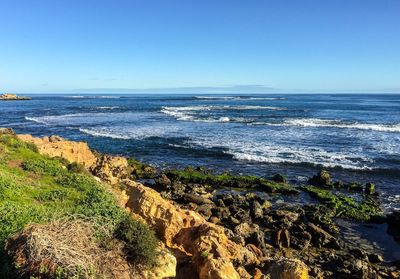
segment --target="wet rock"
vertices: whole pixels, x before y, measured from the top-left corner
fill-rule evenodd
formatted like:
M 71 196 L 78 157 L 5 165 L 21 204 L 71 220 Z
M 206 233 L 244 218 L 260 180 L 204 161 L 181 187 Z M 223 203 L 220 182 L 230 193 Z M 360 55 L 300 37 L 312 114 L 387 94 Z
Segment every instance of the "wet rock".
M 171 180 L 163 173 L 156 177 L 155 180 L 156 184 L 159 189 L 162 190 L 166 190 L 170 188 L 171 184 Z
M 278 173 L 279 174 L 275 174 L 272 178 L 271 180 L 278 183 L 287 183 L 287 179 L 282 175 Z
M 317 247 L 329 247 L 334 248 L 339 250 L 340 246 L 335 237 L 334 237 L 330 234 L 321 228 L 317 226 L 312 223 L 308 223 L 308 232 L 311 234 L 312 238 L 312 243 Z
M 212 210 L 214 206 L 213 204 L 203 204 L 199 206 L 198 206 L 196 210 L 199 213 L 206 219 L 208 220 L 211 216 L 212 214 Z
M 212 209 L 212 215 L 222 220 L 225 219 L 229 218 L 231 215 L 231 214 L 228 208 L 224 207 L 220 207 L 218 206 L 213 208 Z
M 292 230 L 290 237 L 290 243 L 291 247 L 301 250 L 304 250 L 308 248 L 311 242 L 312 237 L 310 233 L 306 231 L 303 230 L 299 231 L 294 231 L 294 233 L 291 227 L 291 231 Z
M 350 253 L 353 255 L 358 259 L 365 260 L 367 259 L 367 255 L 366 252 L 358 248 L 354 248 L 356 249 L 352 249 L 351 248 Z
M 316 175 L 314 175 L 310 180 L 309 178 L 309 183 L 315 186 L 322 186 L 322 187 L 331 185 L 331 178 L 329 172 L 322 170 Z
M 290 234 L 288 230 L 286 229 L 279 229 L 273 233 L 272 237 L 272 241 L 274 246 L 280 248 L 289 248 L 290 246 Z
M 268 274 L 271 279 L 309 279 L 308 273 L 308 269 L 306 265 L 301 261 L 297 259 L 282 258 L 272 263 L 268 270 Z
M 253 201 L 252 207 L 251 210 L 252 217 L 255 219 L 259 219 L 263 218 L 263 210 L 261 204 L 257 201 Z
M 206 204 L 214 204 L 211 200 L 199 195 L 191 194 L 187 194 L 189 193 L 185 194 L 184 193 L 184 197 L 188 202 L 192 202 L 195 203 L 199 205 Z
M 297 221 L 299 217 L 299 214 L 295 212 L 288 210 L 284 209 L 280 209 L 275 211 L 275 217 L 281 224 L 287 226 L 285 227 L 290 227 L 293 223 Z
M 389 215 L 388 214 L 387 221 L 389 226 L 388 227 L 388 233 L 393 236 L 396 241 L 399 242 L 400 242 L 400 211 L 394 211 L 394 212 Z
M 374 253 L 373 254 L 369 254 L 368 257 L 369 262 L 374 263 L 380 263 L 384 261 L 383 257 L 381 255 Z

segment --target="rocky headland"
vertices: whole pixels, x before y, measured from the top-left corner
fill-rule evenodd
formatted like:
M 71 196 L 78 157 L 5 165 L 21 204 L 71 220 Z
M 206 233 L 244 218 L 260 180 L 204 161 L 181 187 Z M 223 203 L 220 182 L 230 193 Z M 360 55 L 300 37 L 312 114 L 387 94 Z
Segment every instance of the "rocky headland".
M 19 96 L 15 94 L 7 93 L 0 95 L 0 101 L 3 100 L 1 101 L 5 101 L 22 100 L 29 100 L 33 99 L 29 97 Z
M 131 273 L 130 255 L 122 253 L 125 249 L 104 253 L 104 247 L 93 245 L 98 253 L 107 254 L 109 258 L 91 259 L 97 263 L 113 262 L 120 269 L 109 267 L 113 278 L 268 278 L 295 279 L 318 278 L 399 278 L 400 262 L 386 260 L 379 251 L 365 249 L 342 235 L 337 220 L 346 220 L 360 224 L 387 223 L 389 233 L 395 240 L 400 241 L 400 212 L 394 212 L 387 216 L 382 212 L 379 202 L 379 191 L 373 183 L 364 184 L 335 181 L 324 169 L 301 186 L 291 184 L 280 174 L 267 178 L 220 173 L 204 168 L 188 168 L 181 170 L 160 170 L 130 158 L 97 153 L 91 150 L 86 143 L 69 141 L 57 136 L 38 138 L 27 135 L 17 135 L 10 129 L 2 128 L 0 132 L 0 138 L 8 137 L 5 150 L 11 154 L 7 162 L 7 168 L 25 166 L 25 162 L 17 161 L 11 150 L 21 142 L 42 156 L 54 158 L 61 161 L 66 171 L 83 173 L 105 185 L 113 195 L 121 208 L 128 212 L 131 219 L 144 223 L 152 229 L 160 242 L 155 265 Z M 5 252 L 27 275 L 35 275 L 35 267 L 39 268 L 37 262 L 30 264 L 31 254 L 38 252 L 27 250 L 27 241 L 39 232 L 50 231 L 53 238 L 71 238 L 70 242 L 75 243 L 74 234 L 56 234 L 57 230 L 51 224 L 30 225 L 9 235 L 6 241 Z M 73 226 L 92 234 L 91 229 L 81 223 L 75 224 L 74 220 L 62 225 L 66 232 Z M 292 197 L 307 196 L 312 202 L 291 202 Z M 67 188 L 70 183 L 59 179 L 59 173 L 55 171 L 56 181 Z M 118 238 L 118 245 L 126 245 L 127 238 Z M 86 254 L 82 253 L 81 258 L 77 257 L 75 261 L 83 261 Z

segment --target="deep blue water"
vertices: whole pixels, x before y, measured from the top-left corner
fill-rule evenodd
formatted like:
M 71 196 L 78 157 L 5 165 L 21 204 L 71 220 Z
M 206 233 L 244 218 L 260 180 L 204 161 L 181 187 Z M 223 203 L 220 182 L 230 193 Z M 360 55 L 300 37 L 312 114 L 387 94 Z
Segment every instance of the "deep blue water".
M 92 147 L 100 151 L 131 156 L 160 167 L 195 165 L 207 166 L 219 169 L 228 169 L 238 173 L 247 173 L 268 176 L 280 172 L 299 183 L 323 168 L 329 169 L 335 178 L 347 181 L 375 182 L 382 193 L 382 198 L 387 208 L 400 207 L 400 95 L 370 94 L 295 94 L 241 96 L 228 95 L 97 95 L 32 95 L 33 100 L 21 102 L 0 102 L 0 126 L 12 127 L 19 133 L 28 133 L 39 136 L 55 134 L 74 140 L 85 140 Z

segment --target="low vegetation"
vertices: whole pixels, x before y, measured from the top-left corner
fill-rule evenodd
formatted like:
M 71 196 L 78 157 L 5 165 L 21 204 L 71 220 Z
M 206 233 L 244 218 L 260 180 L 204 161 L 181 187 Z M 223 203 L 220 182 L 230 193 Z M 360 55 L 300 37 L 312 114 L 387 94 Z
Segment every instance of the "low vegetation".
M 121 242 L 129 262 L 136 264 L 154 264 L 156 240 L 153 232 L 145 225 L 132 220 L 123 209 L 118 206 L 113 195 L 106 186 L 98 182 L 92 177 L 79 165 L 73 165 L 61 160 L 40 155 L 35 147 L 20 141 L 13 135 L 0 135 L 0 278 L 29 277 L 32 270 L 26 267 L 22 269 L 15 265 L 15 261 L 10 257 L 4 247 L 6 240 L 30 224 L 59 224 L 56 220 L 74 217 L 83 220 L 90 220 L 88 225 L 80 222 L 84 228 L 92 227 L 96 228 L 93 240 L 101 247 L 105 242 L 111 243 L 110 236 L 116 241 Z M 51 277 L 60 278 L 72 277 L 76 275 L 73 270 L 84 270 L 87 276 L 90 269 L 94 277 L 98 278 L 97 273 L 101 274 L 101 270 L 86 265 L 83 261 L 81 266 L 75 266 L 72 271 L 64 266 L 47 266 L 37 267 Z

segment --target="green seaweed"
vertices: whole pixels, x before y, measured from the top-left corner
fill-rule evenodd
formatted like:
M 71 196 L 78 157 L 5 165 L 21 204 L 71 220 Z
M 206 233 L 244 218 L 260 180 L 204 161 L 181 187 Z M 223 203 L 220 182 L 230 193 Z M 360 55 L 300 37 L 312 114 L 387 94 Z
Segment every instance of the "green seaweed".
M 330 208 L 335 210 L 335 217 L 342 217 L 351 219 L 359 221 L 369 221 L 374 218 L 382 214 L 378 201 L 373 197 L 366 195 L 362 195 L 361 200 L 359 201 L 352 197 L 347 196 L 342 193 L 338 192 L 334 192 L 331 190 L 309 185 L 310 186 L 303 186 L 302 189 L 307 192 L 313 197 L 322 203 Z
M 193 183 L 210 185 L 216 188 L 237 188 L 256 189 L 271 193 L 286 193 L 290 194 L 299 192 L 296 188 L 286 183 L 279 183 L 255 176 L 244 175 L 240 176 L 229 174 L 231 173 L 213 174 L 212 172 L 201 169 L 187 168 L 183 170 L 169 170 L 164 173 L 173 181 L 180 181 L 184 183 Z

